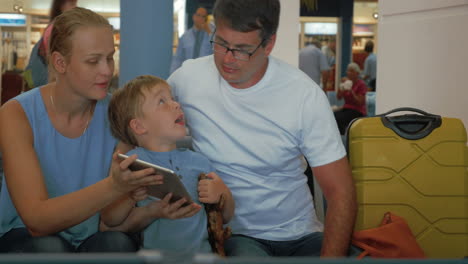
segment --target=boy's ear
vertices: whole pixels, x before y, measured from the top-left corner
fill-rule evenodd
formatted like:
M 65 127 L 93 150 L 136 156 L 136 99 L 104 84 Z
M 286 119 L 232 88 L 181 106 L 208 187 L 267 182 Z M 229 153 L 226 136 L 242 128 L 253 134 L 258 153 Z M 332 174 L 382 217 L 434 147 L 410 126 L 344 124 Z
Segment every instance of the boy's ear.
M 57 72 L 60 73 L 65 73 L 66 67 L 66 61 L 64 56 L 58 52 L 56 51 L 54 51 L 51 55 L 51 59 L 52 65 Z
M 130 127 L 136 135 L 142 135 L 146 133 L 147 131 L 146 127 L 144 125 L 139 119 L 135 118 L 130 121 Z

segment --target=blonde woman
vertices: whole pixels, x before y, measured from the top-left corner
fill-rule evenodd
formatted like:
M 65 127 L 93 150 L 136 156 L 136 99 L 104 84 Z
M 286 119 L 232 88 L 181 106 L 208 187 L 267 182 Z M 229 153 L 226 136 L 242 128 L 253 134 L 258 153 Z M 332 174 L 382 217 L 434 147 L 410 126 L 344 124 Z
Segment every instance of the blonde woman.
M 3 158 L 6 183 L 2 187 L 0 199 L 0 250 L 4 252 L 82 252 L 137 251 L 138 245 L 122 232 L 98 232 L 100 210 L 141 186 L 161 183 L 161 176 L 153 175 L 152 169 L 130 172 L 127 167 L 136 157 L 129 158 L 118 164 L 114 150 L 118 143 L 111 135 L 107 119 L 107 108 L 109 100 L 108 87 L 114 68 L 113 56 L 114 50 L 112 28 L 106 19 L 87 9 L 77 7 L 63 13 L 55 19 L 50 41 L 49 63 L 56 77 L 56 81 L 25 93 L 4 104 L 0 110 L 0 148 Z M 130 148 L 119 144 L 119 151 L 126 152 Z

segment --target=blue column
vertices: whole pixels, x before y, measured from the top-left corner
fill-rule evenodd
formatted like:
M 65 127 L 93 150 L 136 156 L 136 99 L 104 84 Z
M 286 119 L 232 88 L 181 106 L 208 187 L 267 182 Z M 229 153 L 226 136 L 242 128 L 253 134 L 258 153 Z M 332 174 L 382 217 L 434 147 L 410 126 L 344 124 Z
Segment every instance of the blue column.
M 173 1 L 165 0 L 120 0 L 120 14 L 121 18 L 120 41 L 120 67 L 119 86 L 121 86 L 138 75 L 149 74 L 157 76 L 166 79 L 169 75 L 169 70 L 172 57 L 173 31 Z
M 346 70 L 347 66 L 352 60 L 352 35 L 353 17 L 353 13 L 354 1 L 346 0 L 340 0 L 340 15 L 342 20 L 341 27 L 342 36 L 341 41 L 341 45 L 342 49 L 341 54 L 341 76 L 346 76 Z
M 186 29 L 188 29 L 192 27 L 193 25 L 192 15 L 195 13 L 197 8 L 198 8 L 199 4 L 198 0 L 189 0 L 187 1 L 186 2 L 186 24 Z

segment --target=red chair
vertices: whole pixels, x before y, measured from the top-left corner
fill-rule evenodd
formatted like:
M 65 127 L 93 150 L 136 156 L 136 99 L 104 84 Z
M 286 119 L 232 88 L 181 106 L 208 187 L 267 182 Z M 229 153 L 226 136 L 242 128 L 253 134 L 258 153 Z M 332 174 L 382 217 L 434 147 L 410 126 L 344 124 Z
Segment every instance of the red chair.
M 2 76 L 2 81 L 1 100 L 1 104 L 3 104 L 9 100 L 10 99 L 18 95 L 22 92 L 23 84 L 23 80 L 22 76 L 18 73 L 11 71 L 6 71 Z

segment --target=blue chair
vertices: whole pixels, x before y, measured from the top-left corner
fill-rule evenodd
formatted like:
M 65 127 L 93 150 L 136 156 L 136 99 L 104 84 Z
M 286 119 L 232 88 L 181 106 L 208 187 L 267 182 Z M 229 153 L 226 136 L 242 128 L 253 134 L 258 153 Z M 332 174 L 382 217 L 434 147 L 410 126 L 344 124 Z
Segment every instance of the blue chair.
M 375 98 L 376 96 L 374 91 L 368 91 L 366 94 L 366 100 L 367 116 L 375 116 Z
M 338 100 L 336 96 L 336 92 L 334 91 L 326 91 L 327 95 L 330 105 L 332 108 L 341 107 L 344 105 L 344 99 Z

